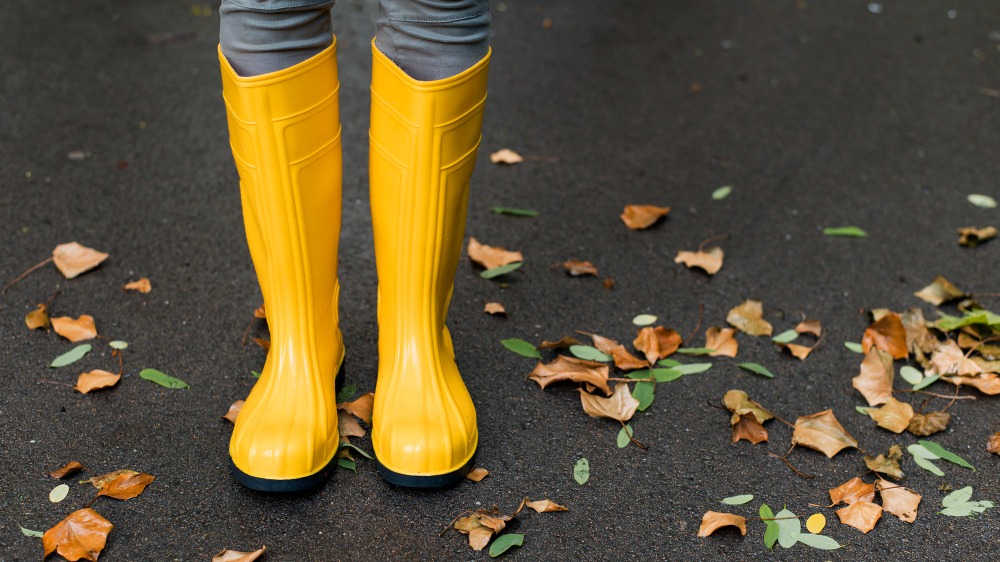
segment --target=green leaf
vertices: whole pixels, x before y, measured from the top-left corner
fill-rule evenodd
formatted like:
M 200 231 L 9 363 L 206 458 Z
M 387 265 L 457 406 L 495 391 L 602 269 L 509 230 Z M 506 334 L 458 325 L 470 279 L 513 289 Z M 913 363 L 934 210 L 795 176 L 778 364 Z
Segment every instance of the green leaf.
M 786 344 L 792 342 L 797 338 L 799 334 L 793 329 L 785 331 L 772 338 L 772 341 L 776 343 Z
M 338 404 L 350 401 L 356 394 L 358 389 L 356 384 L 351 383 L 341 388 L 341 390 L 337 392 L 336 397 L 336 401 Z
M 773 521 L 767 521 L 765 533 L 763 538 L 765 545 L 768 549 L 773 549 L 774 544 L 776 543 L 780 533 L 779 526 Z
M 356 472 L 356 462 L 346 458 L 338 459 L 338 466 L 353 471 L 351 472 Z
M 918 457 L 930 460 L 937 460 L 941 458 L 941 457 L 933 453 L 926 448 L 921 445 L 917 444 L 913 444 L 906 447 L 913 457 Z
M 44 533 L 43 532 L 31 530 L 24 527 L 19 526 L 20 529 L 23 535 L 30 537 L 39 538 L 43 537 Z
M 622 427 L 618 434 L 617 439 L 617 444 L 618 448 L 626 448 L 631 441 L 630 437 L 634 434 L 630 424 L 626 424 L 626 425 Z
M 950 507 L 968 502 L 971 498 L 973 493 L 973 489 L 970 485 L 954 491 L 946 496 L 942 499 L 942 507 Z
M 588 460 L 585 458 L 580 458 L 574 466 L 573 475 L 574 473 L 574 479 L 581 485 L 585 484 L 589 480 L 590 472 L 590 468 Z
M 727 497 L 720 500 L 722 504 L 731 505 L 742 505 L 748 503 L 753 500 L 754 496 L 751 494 L 745 494 L 743 495 L 739 495 Z
M 799 519 L 795 518 L 795 514 L 785 508 L 775 515 L 775 522 L 779 528 L 778 543 L 784 548 L 790 548 L 798 541 L 801 533 L 801 523 Z
M 863 354 L 863 348 L 860 343 L 852 342 L 844 342 L 844 346 L 851 351 L 856 353 Z
M 997 203 L 995 199 L 989 196 L 980 194 L 970 194 L 967 198 L 968 202 L 980 208 L 997 208 Z
M 69 494 L 70 488 L 67 484 L 61 484 L 52 489 L 49 494 L 49 498 L 50 502 L 54 503 L 58 503 L 64 500 Z
M 258 380 L 261 375 L 261 372 L 259 371 L 251 370 L 250 372 L 252 377 Z
M 774 514 L 770 507 L 766 504 L 762 503 L 759 509 L 759 514 L 762 520 L 766 521 L 774 518 Z
M 939 514 L 956 517 L 970 516 L 974 511 L 971 504 L 962 504 L 960 505 L 946 508 L 939 512 Z
M 490 547 L 489 552 L 490 557 L 494 558 L 499 556 L 512 547 L 517 546 L 522 546 L 524 541 L 524 534 L 512 533 L 508 533 L 499 536 L 494 540 Z
M 523 217 L 538 217 L 538 212 L 534 210 L 495 206 L 490 208 L 493 213 Z
M 826 550 L 834 550 L 844 547 L 831 537 L 822 535 L 805 533 L 807 534 L 800 534 L 798 538 L 798 542 L 817 549 Z
M 653 377 L 658 382 L 670 382 L 678 379 L 682 377 L 683 373 L 673 368 L 668 369 L 653 369 L 651 370 Z
M 696 356 L 707 355 L 716 351 L 717 350 L 706 348 L 680 348 L 675 351 L 679 353 L 690 356 Z
M 639 402 L 638 409 L 640 411 L 645 411 L 652 403 L 655 397 L 655 383 L 644 381 L 636 383 L 632 396 Z
M 862 238 L 867 237 L 867 233 L 859 227 L 851 226 L 846 226 L 842 227 L 829 227 L 823 229 L 823 234 L 827 236 L 838 237 L 845 237 Z
M 117 350 L 123 350 L 128 347 L 128 343 L 124 341 L 116 340 L 109 342 L 109 346 Z
M 671 368 L 681 365 L 681 363 L 677 361 L 672 359 L 666 358 L 667 359 L 662 359 L 656 364 L 663 367 Z
M 984 310 L 978 309 L 973 311 L 967 312 L 960 318 L 948 315 L 943 315 L 936 323 L 936 327 L 946 331 L 950 331 L 970 325 L 982 325 L 995 326 L 1000 324 L 1000 315 Z
M 156 369 L 147 368 L 140 371 L 139 377 L 145 380 L 148 380 L 166 388 L 177 389 L 188 389 L 190 388 L 188 384 L 182 380 L 168 375 Z
M 52 361 L 49 366 L 55 368 L 66 366 L 76 362 L 90 352 L 92 348 L 91 344 L 83 344 L 75 347 L 71 350 L 59 356 Z
M 698 374 L 711 369 L 713 363 L 693 363 L 691 364 L 684 364 L 673 367 L 671 369 L 679 372 L 683 375 Z
M 738 363 L 737 366 L 753 373 L 769 378 L 774 378 L 774 374 L 772 373 L 766 368 L 759 364 L 755 363 Z
M 948 461 L 963 467 L 975 470 L 975 468 L 961 457 L 945 449 L 937 443 L 926 440 L 918 440 L 918 443 L 931 452 L 940 456 L 944 460 Z
M 914 455 L 913 459 L 916 464 L 922 468 L 938 476 L 944 476 L 944 473 L 935 465 L 931 461 L 921 457 L 915 456 Z
M 729 185 L 717 188 L 713 191 L 712 196 L 712 200 L 720 200 L 724 199 L 731 194 L 733 188 Z
M 647 326 L 651 325 L 657 321 L 657 317 L 653 315 L 649 314 L 641 314 L 634 317 L 632 321 L 634 325 L 639 326 Z
M 921 382 L 924 377 L 923 373 L 911 366 L 907 365 L 902 367 L 899 372 L 900 376 L 910 384 L 915 386 L 917 384 Z
M 528 358 L 542 358 L 537 348 L 531 343 L 521 339 L 515 338 L 511 338 L 509 339 L 505 339 L 500 342 L 504 347 L 513 352 Z
M 358 447 L 348 442 L 344 441 L 340 443 L 340 448 L 350 449 L 356 452 L 365 458 L 372 460 L 374 458 L 366 452 Z
M 859 414 L 867 416 L 870 416 L 869 410 L 871 409 L 870 407 L 856 406 L 856 410 Z
M 492 279 L 509 273 L 519 268 L 523 265 L 523 262 L 515 262 L 502 266 L 486 270 L 481 272 L 480 276 L 485 279 Z
M 612 356 L 602 352 L 594 347 L 586 345 L 573 345 L 569 347 L 570 353 L 580 359 L 603 362 L 612 361 Z
M 648 368 L 644 369 L 633 371 L 626 373 L 625 372 L 625 376 L 632 379 L 647 379 L 654 378 L 654 374 L 652 370 Z
M 913 386 L 913 390 L 921 390 L 934 383 L 940 378 L 941 374 L 935 374 L 923 378 L 921 381 Z

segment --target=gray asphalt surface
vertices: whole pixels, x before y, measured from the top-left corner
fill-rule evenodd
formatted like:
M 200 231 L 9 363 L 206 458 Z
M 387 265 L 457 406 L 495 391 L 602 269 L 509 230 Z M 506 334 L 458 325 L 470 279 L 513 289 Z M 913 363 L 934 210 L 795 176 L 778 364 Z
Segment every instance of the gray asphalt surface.
M 43 531 L 90 500 L 89 485 L 75 484 L 65 502 L 50 504 L 47 472 L 75 459 L 97 474 L 127 467 L 157 476 L 144 495 L 123 503 L 102 498 L 93 507 L 116 525 L 101 560 L 206 560 L 222 548 L 268 548 L 268 561 L 363 560 L 483 560 L 456 531 L 438 532 L 462 510 L 495 505 L 509 514 L 523 497 L 549 498 L 571 508 L 567 513 L 525 515 L 509 527 L 527 538 L 510 560 L 725 560 L 992 559 L 999 540 L 996 509 L 976 518 L 940 517 L 941 486 L 974 486 L 976 499 L 1000 500 L 999 459 L 983 449 L 998 420 L 996 398 L 957 403 L 950 428 L 933 439 L 970 460 L 977 472 L 947 466 L 941 479 L 904 460 L 905 485 L 925 495 L 915 524 L 887 515 L 866 535 L 836 522 L 826 490 L 866 471 L 859 451 L 845 451 L 832 460 L 803 449 L 790 459 L 814 480 L 801 480 L 765 452 L 785 453 L 791 431 L 772 422 L 770 443 L 729 445 L 728 413 L 712 407 L 729 388 L 740 388 L 787 420 L 832 407 L 843 425 L 873 454 L 917 439 L 888 433 L 853 411 L 864 399 L 849 386 L 861 359 L 841 345 L 862 338 L 868 308 L 921 306 L 930 318 L 934 309 L 911 295 L 941 273 L 974 294 L 997 293 L 998 241 L 973 250 L 958 247 L 955 228 L 1000 223 L 999 213 L 966 203 L 969 192 L 1000 196 L 1000 41 L 1000 15 L 991 1 L 886 2 L 878 15 L 863 0 L 735 3 L 719 1 L 495 2 L 491 92 L 467 233 L 486 243 L 524 251 L 525 267 L 502 283 L 481 279 L 471 263 L 460 266 L 450 318 L 461 369 L 479 410 L 480 465 L 492 471 L 487 480 L 433 493 L 393 489 L 363 460 L 316 492 L 279 498 L 239 488 L 227 472 L 229 423 L 219 418 L 233 401 L 245 397 L 266 354 L 240 340 L 260 298 L 243 235 L 236 175 L 228 148 L 216 54 L 217 18 L 192 14 L 191 2 L 100 0 L 43 3 L 7 1 L 0 27 L 0 277 L 7 281 L 71 239 L 111 254 L 103 266 L 70 282 L 46 266 L 0 296 L 0 560 L 37 560 L 43 549 L 17 526 Z M 704 315 L 695 345 L 744 298 L 759 298 L 776 330 L 791 328 L 803 315 L 821 319 L 829 335 L 804 363 L 780 352 L 766 340 L 741 335 L 738 359 L 718 358 L 711 372 L 660 386 L 656 402 L 631 423 L 648 450 L 616 447 L 617 423 L 585 416 L 570 385 L 542 391 L 525 377 L 535 364 L 500 347 L 501 338 L 556 339 L 580 329 L 631 342 L 633 315 L 650 312 L 686 336 Z M 334 11 L 340 45 L 345 171 L 341 264 L 343 330 L 348 348 L 347 382 L 372 391 L 376 372 L 375 278 L 367 196 L 368 83 L 375 2 L 341 0 Z M 753 517 L 760 501 L 800 513 L 826 512 L 829 534 L 847 547 L 827 554 L 800 545 L 769 554 L 762 543 L 763 524 L 751 520 L 746 538 L 731 529 L 702 540 L 695 535 L 704 511 L 725 509 L 719 498 L 753 492 L 756 501 L 730 511 Z M 93 314 L 101 334 L 130 342 L 119 387 L 82 397 L 66 386 L 83 370 L 115 367 L 106 345 L 71 367 L 50 370 L 47 363 L 73 346 L 55 334 L 25 329 L 22 316 L 56 292 L 54 315 Z M 676 252 L 722 235 L 726 264 L 714 278 L 673 263 Z M 617 218 L 625 204 L 671 205 L 672 215 L 649 231 L 629 232 Z M 608 292 L 597 278 L 570 279 L 557 264 L 571 258 L 591 260 L 616 286 Z M 165 390 L 137 377 L 150 366 L 188 381 L 190 391 Z M 511 167 L 490 165 L 487 154 L 505 146 L 539 159 Z M 860 225 L 871 237 L 861 240 L 824 238 L 822 226 Z M 538 219 L 518 219 L 490 213 L 493 204 L 537 209 Z M 737 360 L 761 362 L 777 375 L 771 381 L 735 368 Z M 121 285 L 144 275 L 154 283 L 150 294 L 123 293 Z M 591 461 L 591 481 L 578 486 L 571 471 L 580 456 Z M 508 319 L 482 313 L 487 301 L 503 302 Z M 733 184 L 729 198 L 712 201 L 713 188 Z M 74 149 L 87 152 L 82 162 L 66 158 Z

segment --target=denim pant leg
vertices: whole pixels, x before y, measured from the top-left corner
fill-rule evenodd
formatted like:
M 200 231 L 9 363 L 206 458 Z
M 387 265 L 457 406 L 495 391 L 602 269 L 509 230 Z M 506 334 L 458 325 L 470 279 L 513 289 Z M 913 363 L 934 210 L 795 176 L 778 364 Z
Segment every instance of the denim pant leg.
M 330 10 L 336 0 L 222 0 L 220 8 L 220 45 L 223 54 L 238 74 L 247 77 L 270 73 L 293 66 L 321 52 L 332 44 L 332 34 Z
M 461 72 L 474 65 L 487 54 L 489 47 L 489 30 L 490 20 L 488 0 L 380 0 L 375 43 L 379 50 L 414 79 L 425 81 L 447 78 Z

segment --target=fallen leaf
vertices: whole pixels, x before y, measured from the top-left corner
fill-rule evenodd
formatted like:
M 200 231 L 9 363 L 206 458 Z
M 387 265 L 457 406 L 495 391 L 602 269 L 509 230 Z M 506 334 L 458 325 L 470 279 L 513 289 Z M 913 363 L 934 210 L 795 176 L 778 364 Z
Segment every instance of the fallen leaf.
M 1000 455 L 1000 431 L 993 433 L 988 439 L 986 449 L 988 452 Z
M 620 369 L 625 370 L 630 370 L 641 369 L 649 367 L 649 363 L 636 357 L 627 351 L 624 345 L 618 345 L 610 350 L 615 366 Z
M 230 406 L 226 414 L 222 417 L 227 420 L 235 424 L 237 420 L 239 414 L 245 402 L 244 400 L 237 400 Z
M 827 236 L 836 237 L 840 237 L 863 238 L 867 237 L 867 233 L 861 228 L 854 226 L 845 226 L 841 227 L 827 227 L 823 229 L 823 234 Z
M 37 309 L 29 312 L 25 317 L 25 323 L 29 330 L 44 328 L 42 329 L 48 329 L 51 324 L 47 308 L 45 304 L 38 304 Z
M 879 426 L 898 434 L 906 430 L 914 416 L 914 411 L 911 405 L 905 402 L 898 401 L 890 395 L 886 401 L 884 406 L 880 408 L 872 408 L 868 410 L 869 416 L 876 421 Z
M 542 358 L 537 348 L 529 342 L 518 338 L 508 338 L 510 339 L 505 339 L 500 342 L 505 348 L 524 357 L 533 358 Z
M 831 458 L 844 448 L 856 448 L 858 443 L 842 426 L 837 420 L 831 409 L 810 415 L 797 417 L 792 438 L 792 444 L 801 445 L 818 451 Z
M 490 529 L 495 533 L 504 529 L 506 525 L 506 521 L 511 518 L 504 516 L 495 517 L 487 514 L 482 514 L 479 518 L 479 522 L 481 525 Z
M 575 463 L 573 471 L 574 478 L 580 486 L 584 484 L 589 480 L 590 474 L 590 468 L 588 459 L 584 458 L 581 458 Z
M 613 289 L 615 284 L 615 280 L 612 278 L 605 278 L 602 283 L 602 285 L 604 289 L 611 290 Z
M 491 558 L 495 558 L 501 555 L 514 546 L 522 546 L 524 541 L 524 534 L 518 533 L 508 533 L 497 537 L 493 544 L 488 551 Z M 551 19 L 545 18 L 543 21 L 543 27 L 547 29 L 551 27 Z
M 650 314 L 639 314 L 634 317 L 632 321 L 634 325 L 642 327 L 645 326 L 649 326 L 653 324 L 658 320 L 657 316 Z
M 736 423 L 732 425 L 732 430 L 731 443 L 735 444 L 741 439 L 746 440 L 754 444 L 758 444 L 762 442 L 768 441 L 768 432 L 761 424 L 753 414 L 748 413 L 738 415 L 738 419 Z
M 79 360 L 92 350 L 92 346 L 89 344 L 82 344 L 75 347 L 71 350 L 59 356 L 52 361 L 49 366 L 52 368 L 56 368 L 66 366 Z
M 973 361 L 967 357 L 955 341 L 948 339 L 942 342 L 938 342 L 937 346 L 932 354 L 929 362 L 930 366 L 927 371 L 928 375 L 934 374 L 949 375 L 956 374 L 962 377 L 976 375 L 982 372 L 981 367 Z
M 806 522 L 806 527 L 809 532 L 813 534 L 819 534 L 825 527 L 826 523 L 826 519 L 824 515 L 820 513 L 816 513 L 809 517 Z
M 60 484 L 51 490 L 49 494 L 49 501 L 53 503 L 58 503 L 64 500 L 68 496 L 70 489 L 67 484 Z
M 1000 376 L 993 373 L 988 373 L 975 376 L 961 376 L 943 377 L 943 380 L 959 386 L 964 385 L 973 386 L 985 394 L 990 395 L 1000 394 Z
M 702 251 L 695 252 L 685 251 L 679 251 L 675 259 L 675 263 L 682 263 L 689 268 L 697 267 L 702 269 L 709 275 L 713 275 L 719 271 L 723 265 L 724 252 L 719 246 L 714 246 Z
M 728 312 L 726 320 L 734 327 L 739 330 L 752 336 L 770 336 L 773 331 L 772 325 L 763 319 L 763 311 L 761 301 L 748 299 Z
M 262 305 L 254 310 L 253 315 L 255 319 L 266 319 L 266 314 L 265 305 Z
M 908 355 L 906 340 L 906 333 L 899 315 L 895 313 L 888 313 L 875 322 L 866 329 L 862 341 L 862 349 L 867 355 L 871 348 L 875 347 L 889 354 L 894 359 L 905 359 Z
M 918 506 L 922 498 L 922 496 L 903 487 L 884 480 L 879 480 L 876 484 L 876 488 L 881 496 L 883 509 L 906 522 L 911 523 L 916 519 L 917 515 Z
M 659 326 L 655 328 L 649 327 L 642 328 L 633 343 L 634 348 L 643 353 L 650 364 L 654 363 L 660 359 L 665 358 L 677 351 L 683 342 L 681 337 L 674 329 L 667 329 Z
M 606 395 L 613 394 L 607 382 L 609 371 L 608 365 L 592 361 L 583 360 L 560 355 L 553 361 L 547 364 L 538 363 L 529 375 L 529 379 L 533 380 L 543 389 L 552 383 L 564 381 L 583 382 L 593 385 L 599 389 Z
M 49 476 L 56 479 L 61 479 L 82 470 L 86 468 L 80 463 L 76 461 L 71 461 L 59 469 L 49 473 Z
M 928 329 L 926 323 L 922 310 L 917 307 L 913 307 L 901 313 L 901 319 L 906 335 L 906 345 L 910 352 L 922 363 L 924 354 L 932 352 L 937 346 L 938 340 Z
M 723 398 L 723 402 L 727 409 L 733 413 L 731 420 L 731 425 L 735 425 L 743 414 L 753 414 L 757 421 L 761 424 L 775 416 L 765 409 L 758 403 L 750 399 L 747 393 L 741 390 L 733 390 L 727 391 Z
M 718 188 L 713 191 L 711 196 L 713 200 L 720 200 L 724 199 L 729 196 L 733 189 L 731 185 L 727 185 Z
M 82 315 L 76 319 L 69 317 L 59 317 L 50 319 L 52 326 L 56 333 L 74 343 L 91 339 L 97 337 L 97 332 L 93 316 L 88 315 Z
M 530 209 L 515 208 L 494 206 L 495 207 L 491 207 L 491 211 L 498 214 L 522 217 L 536 217 L 539 215 L 538 211 Z
M 227 549 L 221 551 L 212 558 L 211 562 L 252 562 L 257 559 L 265 553 L 266 547 L 262 545 L 261 549 L 251 552 L 243 552 Z
M 554 342 L 550 341 L 544 341 L 537 347 L 540 349 L 552 349 L 567 348 L 571 346 L 580 344 L 580 341 L 573 337 L 569 336 L 565 336 L 559 340 Z M 599 335 L 594 337 L 600 337 Z
M 77 380 L 76 384 L 73 388 L 82 394 L 86 394 L 94 390 L 115 386 L 121 380 L 121 375 L 98 369 L 80 374 Z
M 741 495 L 732 496 L 724 498 L 719 502 L 728 505 L 743 505 L 750 502 L 754 499 L 754 494 L 743 494 Z
M 967 293 L 963 292 L 943 276 L 937 276 L 930 285 L 913 294 L 927 302 L 936 306 L 966 297 Z
M 374 393 L 369 392 L 350 402 L 345 402 L 337 405 L 338 409 L 343 410 L 359 418 L 366 423 L 371 424 L 371 420 L 374 402 Z
M 581 401 L 585 412 L 592 417 L 607 418 L 625 422 L 631 419 L 639 406 L 639 401 L 632 397 L 627 383 L 617 383 L 611 398 L 603 398 L 587 393 L 583 389 L 579 389 Z
M 173 377 L 155 369 L 149 368 L 141 370 L 139 374 L 140 378 L 153 382 L 166 388 L 177 389 L 189 389 L 190 387 L 187 383 L 180 379 Z
M 885 403 L 892 395 L 892 388 L 894 376 L 893 360 L 891 356 L 878 349 L 874 349 L 868 352 L 860 367 L 860 373 L 852 379 L 852 386 L 864 396 L 870 406 L 875 406 Z
M 589 261 L 582 261 L 573 259 L 567 261 L 562 264 L 570 276 L 586 276 L 584 275 L 598 276 L 598 269 Z
M 815 345 L 811 347 L 792 343 L 778 343 L 778 347 L 788 351 L 795 357 L 801 360 L 805 360 L 816 347 Z
M 489 475 L 489 472 L 485 469 L 480 467 L 476 467 L 465 475 L 467 479 L 473 482 L 479 482 Z
M 497 302 L 488 302 L 484 308 L 484 312 L 493 315 L 506 315 L 507 313 L 505 309 L 501 303 Z
M 737 527 L 742 535 L 746 535 L 746 518 L 741 516 L 732 514 L 712 511 L 709 511 L 704 514 L 698 533 L 698 537 L 706 537 L 710 535 L 720 528 L 727 526 L 733 526 Z
M 354 417 L 345 412 L 338 415 L 338 429 L 341 437 L 363 437 L 367 434 L 365 431 Z
M 546 499 L 535 501 L 526 501 L 525 505 L 539 513 L 556 512 L 568 511 L 568 508 Z
M 713 326 L 706 331 L 706 339 L 705 348 L 715 350 L 707 354 L 711 356 L 719 356 L 736 357 L 738 349 L 738 343 L 734 336 L 736 330 L 732 328 L 721 328 Z
M 510 165 L 520 163 L 523 161 L 523 157 L 512 150 L 504 148 L 490 154 L 490 159 L 492 163 L 499 164 L 506 164 Z
M 887 475 L 900 480 L 903 476 L 899 463 L 902 458 L 902 449 L 897 445 L 891 445 L 887 454 L 880 454 L 874 458 L 869 455 L 864 456 L 864 460 L 867 467 L 874 472 Z
M 471 260 L 489 270 L 518 262 L 523 262 L 524 260 L 522 253 L 518 251 L 508 251 L 499 247 L 493 247 L 479 243 L 475 238 L 470 238 L 467 250 L 468 255 Z
M 797 333 L 802 334 L 810 333 L 818 338 L 822 337 L 822 329 L 821 322 L 816 319 L 806 319 L 799 323 L 794 329 Z
M 92 477 L 91 479 L 80 482 L 83 483 L 90 483 L 99 490 L 103 488 L 108 483 L 118 478 L 123 475 L 137 475 L 141 473 L 128 469 L 121 469 L 116 471 Z
M 98 496 L 106 496 L 121 500 L 127 500 L 136 497 L 142 493 L 148 485 L 154 481 L 155 477 L 151 475 L 139 473 L 122 473 L 112 480 L 109 481 L 99 488 Z
M 969 194 L 967 200 L 972 204 L 981 208 L 997 208 L 997 203 L 995 199 L 987 195 L 979 194 Z
M 989 226 L 984 228 L 968 227 L 958 229 L 959 239 L 959 244 L 963 246 L 975 248 L 979 244 L 995 237 L 998 231 L 995 227 Z
M 72 279 L 83 273 L 92 269 L 108 258 L 110 255 L 81 245 L 76 242 L 57 245 L 52 254 L 53 262 L 66 279 Z
M 269 351 L 270 347 L 270 341 L 266 339 L 257 337 L 252 337 L 253 341 L 266 351 Z
M 836 511 L 841 523 L 847 525 L 851 526 L 865 533 L 873 529 L 878 520 L 880 519 L 883 511 L 882 507 L 868 501 L 858 501 Z
M 471 548 L 476 551 L 479 551 L 485 548 L 494 534 L 493 530 L 484 526 L 471 530 L 469 533 L 469 543 Z
M 950 421 L 950 414 L 942 411 L 938 411 L 925 414 L 919 413 L 915 414 L 911 420 L 907 429 L 911 433 L 918 436 L 928 436 L 946 429 Z
M 96 562 L 106 543 L 107 537 L 114 526 L 95 511 L 89 508 L 85 508 L 72 513 L 53 527 L 45 532 L 42 538 L 45 559 L 54 552 L 71 561 L 84 560 Z
M 650 205 L 627 205 L 624 209 L 620 217 L 627 227 L 633 230 L 638 230 L 645 229 L 656 223 L 659 218 L 667 215 L 671 211 L 670 207 L 661 207 Z
M 843 503 L 850 505 L 859 501 L 872 502 L 874 499 L 874 493 L 875 487 L 873 483 L 866 483 L 859 477 L 855 477 L 835 488 L 829 490 L 831 502 L 830 507 Z
M 151 283 L 149 279 L 144 277 L 138 280 L 129 282 L 123 286 L 123 290 L 132 290 L 137 291 L 144 294 L 151 292 L 152 288 Z

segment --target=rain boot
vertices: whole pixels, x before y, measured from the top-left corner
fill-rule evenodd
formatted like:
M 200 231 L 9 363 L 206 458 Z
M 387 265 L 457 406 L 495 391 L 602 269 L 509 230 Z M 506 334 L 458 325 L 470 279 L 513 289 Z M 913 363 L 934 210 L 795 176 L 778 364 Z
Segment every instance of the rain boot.
M 345 353 L 338 324 L 337 254 L 341 215 L 341 138 L 338 99 L 339 87 L 335 43 L 310 59 L 283 70 L 249 78 L 239 77 L 219 51 L 232 152 L 239 174 L 244 221 L 250 252 L 264 299 L 272 343 L 264 366 L 238 417 L 230 443 L 233 474 L 242 485 L 261 491 L 287 492 L 307 489 L 322 483 L 334 467 L 340 442 L 334 382 Z
M 470 68 L 453 77 L 432 81 L 414 81 L 372 43 L 373 59 L 370 142 L 370 191 L 378 282 L 379 365 L 372 422 L 372 443 L 380 475 L 390 483 L 410 487 L 442 487 L 459 482 L 472 467 L 478 442 L 475 407 L 456 365 L 452 345 L 445 323 L 463 241 L 470 180 L 480 143 L 489 54 Z

